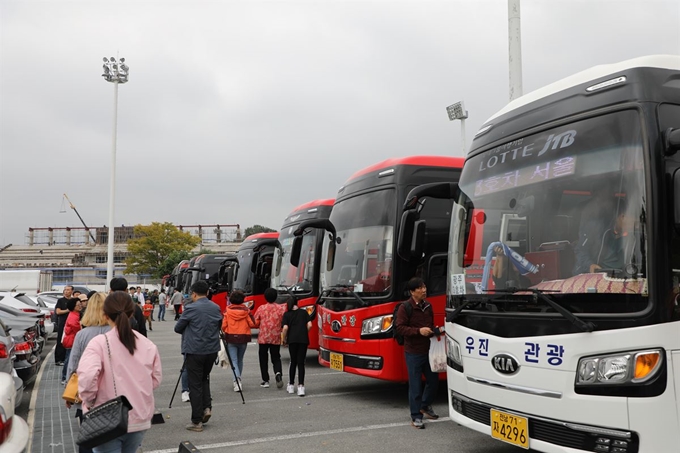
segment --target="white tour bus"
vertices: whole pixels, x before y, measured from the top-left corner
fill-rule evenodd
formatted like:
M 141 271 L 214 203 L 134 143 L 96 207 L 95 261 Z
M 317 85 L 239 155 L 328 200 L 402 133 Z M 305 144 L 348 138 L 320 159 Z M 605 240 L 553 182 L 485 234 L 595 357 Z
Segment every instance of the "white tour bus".
M 590 69 L 518 98 L 488 120 L 477 133 L 465 163 L 455 196 L 450 245 L 446 333 L 450 417 L 454 422 L 512 444 L 545 452 L 600 452 L 623 453 L 680 451 L 680 302 L 680 56 L 650 56 Z

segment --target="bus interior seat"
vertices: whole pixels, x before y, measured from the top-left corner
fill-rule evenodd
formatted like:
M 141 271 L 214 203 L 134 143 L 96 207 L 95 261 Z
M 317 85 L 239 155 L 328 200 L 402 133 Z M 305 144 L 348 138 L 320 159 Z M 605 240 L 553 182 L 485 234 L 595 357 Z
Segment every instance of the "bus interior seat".
M 545 241 L 541 243 L 536 251 L 526 253 L 525 258 L 539 268 L 539 272 L 535 274 L 531 274 L 527 275 L 533 285 L 537 284 L 542 281 L 562 279 L 570 277 L 573 267 L 575 258 L 572 246 L 572 242 L 578 238 L 574 237 L 574 224 L 571 216 L 563 215 L 555 215 L 546 224 L 545 233 L 543 237 Z

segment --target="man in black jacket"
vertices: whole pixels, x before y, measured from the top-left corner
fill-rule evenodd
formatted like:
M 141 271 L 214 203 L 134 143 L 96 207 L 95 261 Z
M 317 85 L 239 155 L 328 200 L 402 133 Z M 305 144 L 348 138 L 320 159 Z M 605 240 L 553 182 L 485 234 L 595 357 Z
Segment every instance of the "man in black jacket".
M 412 297 L 400 306 L 395 325 L 398 333 L 404 337 L 404 350 L 409 379 L 409 402 L 412 422 L 413 426 L 419 429 L 425 429 L 422 419 L 424 415 L 431 419 L 440 418 L 434 411 L 431 405 L 437 392 L 439 378 L 438 373 L 432 372 L 429 361 L 429 352 L 430 338 L 434 335 L 442 335 L 443 327 L 434 327 L 434 316 L 432 307 L 425 299 L 427 291 L 424 281 L 418 277 L 414 277 L 407 282 L 407 287 Z M 425 375 L 425 389 L 421 389 L 422 385 L 421 380 L 421 375 Z M 404 304 L 411 304 L 410 316 L 405 308 Z
M 220 332 L 223 318 L 219 306 L 206 298 L 209 287 L 207 282 L 201 280 L 191 285 L 191 298 L 193 302 L 186 305 L 185 309 L 174 327 L 175 332 L 182 334 L 181 352 L 185 355 L 185 366 L 187 371 L 191 406 L 192 406 L 191 423 L 185 429 L 198 432 L 203 431 L 203 425 L 211 418 L 211 398 L 209 376 L 220 349 Z
M 65 325 L 69 312 L 67 308 L 67 302 L 72 296 L 74 287 L 71 285 L 64 286 L 63 297 L 58 299 L 55 306 L 55 312 L 57 316 L 57 340 L 55 354 L 55 365 L 63 367 L 66 355 L 66 349 L 62 346 L 61 341 Z

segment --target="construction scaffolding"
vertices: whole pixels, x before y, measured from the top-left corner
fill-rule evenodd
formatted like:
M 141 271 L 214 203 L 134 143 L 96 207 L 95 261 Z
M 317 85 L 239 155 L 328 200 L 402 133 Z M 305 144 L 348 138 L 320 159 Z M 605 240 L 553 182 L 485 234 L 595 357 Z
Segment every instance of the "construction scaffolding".
M 25 237 L 25 244 L 30 246 L 37 245 L 53 246 L 58 245 L 106 245 L 108 241 L 108 226 L 87 228 L 83 227 L 30 227 Z M 207 225 L 175 225 L 181 231 L 186 231 L 201 238 L 201 244 L 210 244 L 236 242 L 242 241 L 240 224 L 209 224 Z M 134 238 L 134 226 L 114 227 L 114 244 L 126 244 L 128 240 Z M 95 243 L 92 242 L 91 231 L 94 231 Z

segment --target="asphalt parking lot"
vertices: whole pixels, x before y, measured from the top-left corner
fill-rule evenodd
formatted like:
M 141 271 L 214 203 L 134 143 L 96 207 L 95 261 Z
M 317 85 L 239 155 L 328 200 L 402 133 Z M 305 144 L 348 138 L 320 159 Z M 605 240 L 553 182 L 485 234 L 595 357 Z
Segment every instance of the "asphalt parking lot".
M 157 345 L 161 353 L 164 377 L 160 387 L 155 392 L 156 404 L 166 423 L 154 425 L 145 435 L 143 449 L 145 453 L 177 452 L 180 442 L 189 441 L 202 451 L 256 452 L 266 451 L 327 452 L 372 452 L 417 451 L 421 450 L 469 453 L 516 453 L 524 450 L 504 444 L 459 426 L 449 420 L 445 384 L 441 384 L 434 407 L 441 417 L 438 421 L 428 421 L 423 431 L 410 426 L 406 385 L 389 383 L 333 371 L 317 364 L 315 351 L 309 351 L 307 358 L 306 397 L 290 395 L 283 389 L 261 388 L 256 343 L 249 344 L 244 360 L 243 386 L 245 402 L 232 389 L 232 369 L 215 367 L 212 374 L 213 416 L 202 433 L 184 430 L 190 416 L 190 404 L 181 401 L 179 388 L 171 408 L 169 402 L 178 379 L 182 360 L 180 353 L 180 336 L 173 332 L 174 321 L 155 322 L 149 336 Z M 30 385 L 17 412 L 21 417 L 27 417 L 31 395 L 35 389 Z M 39 423 L 53 423 L 46 417 L 35 417 L 35 430 L 47 429 Z M 288 350 L 282 349 L 284 375 L 288 365 Z M 42 355 L 47 356 L 55 344 L 51 339 Z

